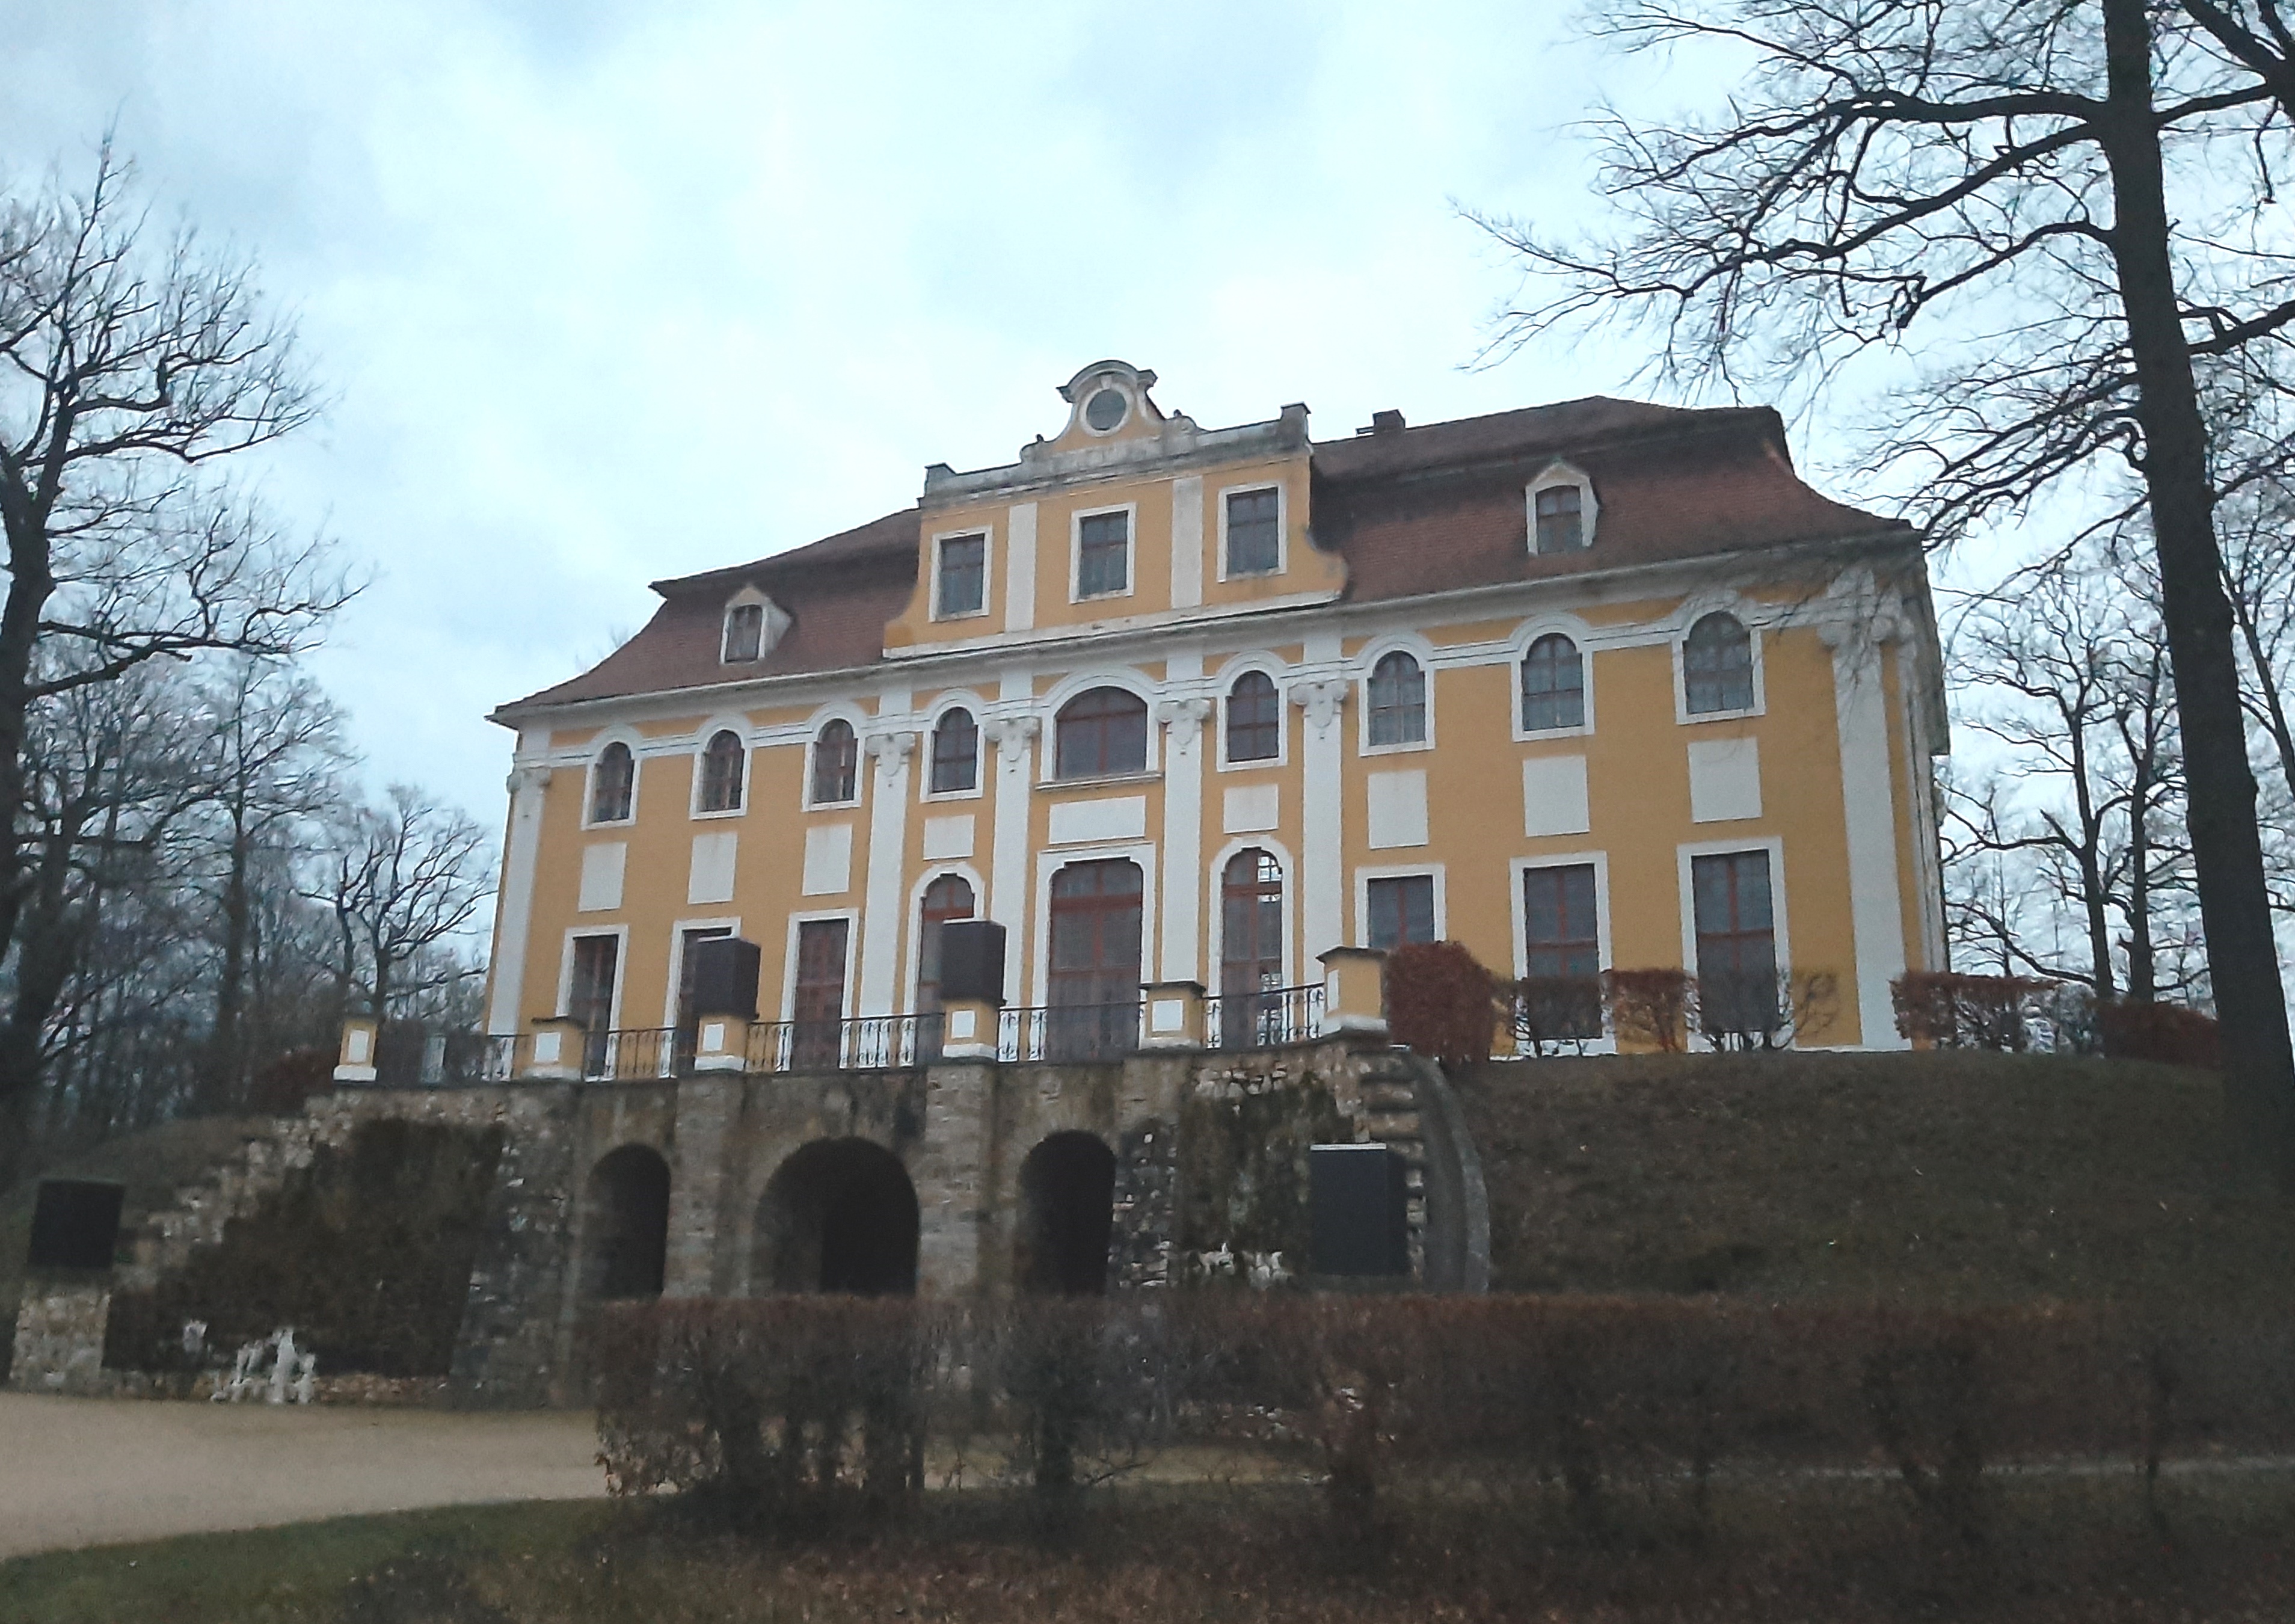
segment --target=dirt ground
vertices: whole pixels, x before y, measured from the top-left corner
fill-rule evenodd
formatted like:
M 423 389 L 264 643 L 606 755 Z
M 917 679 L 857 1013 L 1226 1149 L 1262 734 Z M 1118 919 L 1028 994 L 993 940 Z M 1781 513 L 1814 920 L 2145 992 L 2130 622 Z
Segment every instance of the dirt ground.
M 0 1392 L 0 1559 L 45 1550 L 269 1526 L 342 1515 L 484 1502 L 594 1498 L 604 1494 L 592 1419 L 587 1412 L 452 1413 L 421 1410 L 81 1400 Z

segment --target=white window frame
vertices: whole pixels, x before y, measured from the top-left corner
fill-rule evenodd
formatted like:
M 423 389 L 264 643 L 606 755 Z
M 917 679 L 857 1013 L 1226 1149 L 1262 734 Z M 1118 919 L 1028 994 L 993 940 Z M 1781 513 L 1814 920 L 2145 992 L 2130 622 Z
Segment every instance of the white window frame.
M 592 740 L 584 766 L 580 828 L 626 829 L 637 824 L 642 785 L 643 737 L 626 728 L 618 726 L 607 729 Z M 629 816 L 620 820 L 595 820 L 592 815 L 595 803 L 595 779 L 598 764 L 608 746 L 619 742 L 630 750 L 633 768 Z
M 686 933 L 696 930 L 723 929 L 731 937 L 739 937 L 741 919 L 737 916 L 726 916 L 679 918 L 670 927 L 666 957 L 668 974 L 665 992 L 664 1012 L 661 1024 L 665 1029 L 675 1026 L 678 992 L 682 980 Z
M 691 772 L 689 788 L 689 818 L 694 820 L 716 820 L 745 817 L 750 806 L 752 770 L 756 746 L 751 736 L 750 725 L 746 718 L 728 716 L 710 719 L 696 734 L 690 755 Z M 701 801 L 706 752 L 710 742 L 720 733 L 731 732 L 741 741 L 742 754 L 739 805 L 730 809 L 703 810 Z
M 1137 596 L 1139 583 L 1139 542 L 1138 502 L 1132 502 L 1077 510 L 1070 514 L 1069 600 L 1072 604 L 1105 601 Z M 1080 591 L 1082 526 L 1084 519 L 1113 513 L 1126 515 L 1125 568 L 1127 580 L 1123 590 L 1083 595 Z
M 1287 549 L 1289 521 L 1287 485 L 1279 479 L 1256 481 L 1221 487 L 1216 492 L 1218 535 L 1216 579 L 1221 583 L 1232 580 L 1264 580 L 1280 578 L 1287 573 L 1288 555 Z M 1278 499 L 1276 522 L 1277 559 L 1274 568 L 1269 571 L 1233 572 L 1229 566 L 1229 500 L 1232 496 L 1264 491 L 1274 490 Z
M 853 706 L 838 704 L 818 711 L 811 720 L 804 739 L 804 760 L 799 784 L 799 804 L 801 811 L 829 812 L 846 811 L 862 807 L 870 777 L 870 759 L 863 746 L 865 717 Z M 845 801 L 815 803 L 812 798 L 816 750 L 821 733 L 832 721 L 844 720 L 853 730 L 856 755 L 853 798 Z
M 1508 864 L 1514 976 L 1519 981 L 1527 975 L 1527 926 L 1524 879 L 1527 872 L 1546 869 L 1591 866 L 1595 870 L 1597 920 L 1597 970 L 1605 972 L 1616 967 L 1612 948 L 1612 920 L 1607 854 L 1604 850 L 1570 853 L 1513 858 Z M 1581 1040 L 1581 1052 L 1589 1054 L 1615 1054 L 1616 1043 L 1605 1018 L 1603 1032 L 1597 1037 Z
M 1224 870 L 1234 857 L 1241 852 L 1258 848 L 1269 852 L 1283 869 L 1282 922 L 1285 986 L 1301 985 L 1297 922 L 1299 909 L 1298 866 L 1293 854 L 1272 831 L 1229 836 L 1208 866 L 1205 876 L 1207 934 L 1206 985 L 1212 996 L 1221 993 L 1220 975 L 1223 968 L 1224 924 Z
M 630 967 L 629 958 L 630 926 L 626 923 L 614 926 L 584 926 L 568 927 L 564 931 L 554 1014 L 559 1019 L 569 1016 L 572 969 L 576 939 L 611 936 L 617 940 L 614 987 L 609 1002 L 608 1030 L 621 1030 L 624 996 Z
M 859 991 L 860 913 L 857 908 L 848 908 L 792 911 L 787 918 L 780 1021 L 782 1024 L 795 1021 L 794 1000 L 800 927 L 804 923 L 842 919 L 847 922 L 846 953 L 840 1019 L 857 1019 Z
M 1237 772 L 1287 768 L 1290 763 L 1291 714 L 1295 708 L 1286 696 L 1285 670 L 1281 662 L 1271 655 L 1252 654 L 1230 661 L 1218 674 L 1213 716 L 1209 719 L 1217 735 L 1213 758 L 1219 772 Z M 1272 757 L 1238 762 L 1228 759 L 1227 707 L 1233 688 L 1245 673 L 1254 671 L 1268 677 L 1274 686 L 1277 708 L 1278 753 Z
M 1552 488 L 1576 487 L 1580 494 L 1581 546 L 1572 551 L 1590 551 L 1597 541 L 1599 504 L 1590 476 L 1566 461 L 1556 458 L 1531 479 L 1525 487 L 1524 497 L 1527 526 L 1526 552 L 1531 558 L 1571 556 L 1562 552 L 1545 554 L 1538 545 L 1537 497 L 1541 492 Z
M 1034 939 L 1030 956 L 1033 1008 L 1047 1006 L 1049 994 L 1049 913 L 1052 883 L 1060 869 L 1071 865 L 1112 860 L 1129 860 L 1140 869 L 1142 877 L 1142 909 L 1140 967 L 1142 986 L 1158 980 L 1159 960 L 1157 842 L 1131 841 L 1049 849 L 1037 853 L 1033 915 Z
M 1160 685 L 1131 667 L 1119 667 L 1074 673 L 1061 681 L 1038 701 L 1040 727 L 1036 747 L 1038 783 L 1053 786 L 1089 786 L 1098 784 L 1143 782 L 1162 773 L 1161 741 L 1164 730 L 1154 714 Z M 1148 710 L 1145 764 L 1139 772 L 1066 779 L 1057 777 L 1058 716 L 1065 705 L 1084 692 L 1101 687 L 1116 687 L 1140 699 Z
M 1678 615 L 1670 643 L 1678 725 L 1692 725 L 1759 717 L 1766 714 L 1764 628 L 1743 600 L 1734 597 L 1694 599 Z M 1692 714 L 1687 703 L 1686 641 L 1695 625 L 1708 615 L 1717 612 L 1729 614 L 1744 628 L 1749 637 L 1753 704 L 1751 707 Z
M 927 721 L 919 737 L 919 770 L 917 774 L 919 801 L 927 804 L 984 799 L 989 773 L 987 758 L 991 748 L 981 701 L 966 691 L 942 696 L 927 714 Z M 975 786 L 969 790 L 933 791 L 932 788 L 933 743 L 942 720 L 950 710 L 965 709 L 973 717 L 976 731 Z
M 1433 883 L 1434 940 L 1449 940 L 1446 864 L 1438 861 L 1388 865 L 1363 865 L 1354 869 L 1354 942 L 1361 946 L 1368 947 L 1368 883 L 1374 879 L 1431 876 Z
M 1581 622 L 1568 616 L 1544 616 L 1527 623 L 1516 632 L 1508 665 L 1510 730 L 1516 743 L 1590 736 L 1596 731 L 1596 703 L 1593 653 L 1589 645 L 1590 632 Z M 1520 672 L 1532 644 L 1553 633 L 1568 637 L 1578 650 L 1581 669 L 1584 717 L 1579 726 L 1533 730 L 1523 729 Z
M 932 538 L 931 573 L 928 586 L 930 619 L 936 622 L 988 617 L 994 600 L 994 561 L 995 547 L 992 524 L 984 524 L 943 533 L 935 533 Z M 982 541 L 982 592 L 980 607 L 974 610 L 951 613 L 943 612 L 940 601 L 942 550 L 946 542 L 976 538 Z
M 1417 636 L 1387 636 L 1367 646 L 1360 657 L 1360 674 L 1356 681 L 1358 755 L 1367 756 L 1433 751 L 1437 741 L 1436 669 L 1432 645 Z M 1418 663 L 1424 689 L 1425 731 L 1421 740 L 1375 745 L 1369 739 L 1371 706 L 1369 685 L 1379 661 L 1394 651 L 1408 654 Z
M 1769 854 L 1773 937 L 1778 974 L 1782 977 L 1792 975 L 1793 962 L 1791 951 L 1784 846 L 1782 837 L 1772 836 L 1687 843 L 1677 846 L 1678 905 L 1680 912 L 1682 968 L 1692 978 L 1697 975 L 1693 861 L 1694 857 L 1764 850 Z M 1712 1048 L 1699 1031 L 1687 1033 L 1690 1048 L 1708 1051 Z
M 921 907 L 927 893 L 938 879 L 952 876 L 963 879 L 972 887 L 975 899 L 975 919 L 987 919 L 988 888 L 980 872 L 969 862 L 960 860 L 936 860 L 926 864 L 920 877 L 911 888 L 902 927 L 903 947 L 903 982 L 896 999 L 903 1014 L 919 1014 L 917 1000 L 921 955 Z

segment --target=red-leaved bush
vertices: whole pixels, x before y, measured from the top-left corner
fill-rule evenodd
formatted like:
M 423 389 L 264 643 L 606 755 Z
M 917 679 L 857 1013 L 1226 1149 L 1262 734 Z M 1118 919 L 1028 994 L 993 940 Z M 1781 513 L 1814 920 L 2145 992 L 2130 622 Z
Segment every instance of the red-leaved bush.
M 2105 1054 L 2113 1057 L 2150 1060 L 2212 1069 L 2221 1069 L 2220 1032 L 2215 1019 L 2201 1012 L 2177 1005 L 2129 1001 L 2100 1004 L 2095 1014 Z
M 1387 1019 L 1393 1040 L 1455 1068 L 1488 1060 L 1499 1015 L 1498 982 L 1466 946 L 1455 942 L 1402 944 L 1389 951 L 1384 969 Z

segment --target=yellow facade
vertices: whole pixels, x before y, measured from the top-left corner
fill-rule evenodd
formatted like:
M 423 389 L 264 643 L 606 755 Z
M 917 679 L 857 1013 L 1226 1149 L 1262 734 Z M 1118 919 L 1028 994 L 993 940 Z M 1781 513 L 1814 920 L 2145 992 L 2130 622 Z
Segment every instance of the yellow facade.
M 1373 942 L 1375 884 L 1431 878 L 1435 929 L 1507 976 L 1535 967 L 1524 871 L 1558 863 L 1593 869 L 1602 967 L 1695 967 L 1708 946 L 1689 878 L 1699 854 L 1768 853 L 1776 965 L 1838 980 L 1837 1010 L 1805 1043 L 1891 1047 L 1887 981 L 1943 962 L 1929 761 L 1942 744 L 1934 639 L 1916 537 L 1860 516 L 1772 542 L 1821 503 L 1788 469 L 1755 469 L 1775 497 L 1737 496 L 1747 544 L 1670 543 L 1672 435 L 1705 431 L 1699 413 L 1588 433 L 1584 450 L 1532 421 L 1492 454 L 1459 425 L 1315 445 L 1302 407 L 1244 429 L 1205 431 L 1155 408 L 1147 373 L 1107 362 L 1071 380 L 1069 423 L 1005 469 L 929 472 L 916 522 L 914 589 L 886 613 L 879 648 L 821 668 L 748 675 L 734 662 L 702 679 L 618 692 L 554 690 L 498 714 L 519 736 L 489 1020 L 501 1032 L 568 1011 L 578 937 L 615 935 L 613 1027 L 674 1025 L 682 933 L 723 927 L 759 945 L 762 1018 L 798 1014 L 795 944 L 806 919 L 850 920 L 841 1001 L 848 1016 L 901 1015 L 917 1008 L 921 899 L 935 877 L 957 874 L 1008 933 L 1008 1003 L 1054 1002 L 1048 892 L 1069 863 L 1128 861 L 1141 872 L 1139 982 L 1222 983 L 1222 874 L 1237 853 L 1264 852 L 1279 871 L 1281 984 L 1318 983 L 1320 951 Z M 1148 710 L 1140 770 L 1065 780 L 1054 771 L 1063 706 L 1098 688 L 1128 693 Z M 1718 611 L 1744 629 L 1754 704 L 1695 713 L 1683 652 L 1691 626 Z M 1580 652 L 1582 722 L 1525 732 L 1521 671 L 1531 644 L 1559 632 Z M 1424 673 L 1423 740 L 1376 741 L 1369 688 L 1382 657 L 1401 652 Z M 1279 700 L 1274 758 L 1228 760 L 1229 698 L 1245 671 L 1264 673 Z M 790 554 L 744 577 L 799 630 L 848 611 Z M 1591 543 L 1559 564 L 1538 557 L 1537 482 L 1577 482 Z M 960 704 L 979 727 L 975 788 L 933 793 L 930 765 L 939 719 Z M 1079 592 L 1082 518 L 1120 513 L 1129 551 L 1122 592 Z M 1223 524 L 1276 493 L 1278 567 L 1231 572 Z M 817 805 L 811 770 L 826 726 L 841 718 L 862 749 L 851 802 Z M 985 538 L 978 611 L 938 614 L 943 541 Z M 738 808 L 706 810 L 696 774 L 710 738 L 730 730 L 745 753 Z M 634 755 L 636 790 L 626 818 L 594 820 L 597 762 L 617 739 Z M 1125 406 L 1117 431 L 1094 432 L 1086 409 L 1112 390 Z M 1514 579 L 1501 542 L 1474 540 L 1518 521 L 1525 562 Z M 641 638 L 716 638 L 700 598 L 690 630 L 649 628 Z M 692 589 L 735 601 L 731 572 Z

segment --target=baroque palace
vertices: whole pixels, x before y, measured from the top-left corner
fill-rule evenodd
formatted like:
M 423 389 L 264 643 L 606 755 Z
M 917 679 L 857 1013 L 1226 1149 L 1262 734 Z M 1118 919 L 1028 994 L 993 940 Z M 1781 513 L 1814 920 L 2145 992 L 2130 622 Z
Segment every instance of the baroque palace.
M 1090 1057 L 1138 1047 L 1144 985 L 1199 984 L 1214 1048 L 1311 1036 L 1329 949 L 1455 939 L 1502 975 L 1587 977 L 1605 967 L 1680 967 L 1741 990 L 1739 1023 L 1762 1024 L 1778 977 L 1801 970 L 1831 977 L 1838 1007 L 1798 1042 L 1893 1048 L 1891 980 L 1945 962 L 1931 763 L 1946 747 L 1939 650 L 1917 532 L 1820 496 L 1798 477 L 1774 410 L 1681 410 L 1602 397 L 1413 428 L 1393 412 L 1344 438 L 1313 440 L 1302 404 L 1260 423 L 1207 429 L 1154 402 L 1155 373 L 1107 360 L 1063 385 L 1066 422 L 1005 467 L 929 467 L 917 504 L 776 557 L 654 584 L 663 603 L 644 630 L 589 672 L 495 712 L 518 740 L 487 1016 L 493 1032 L 577 1028 L 589 1075 L 668 1074 L 695 1045 L 697 944 L 719 936 L 753 942 L 757 1009 L 744 1070 L 914 1064 L 938 1050 L 941 926 L 982 917 L 1004 926 L 1002 1058 Z

